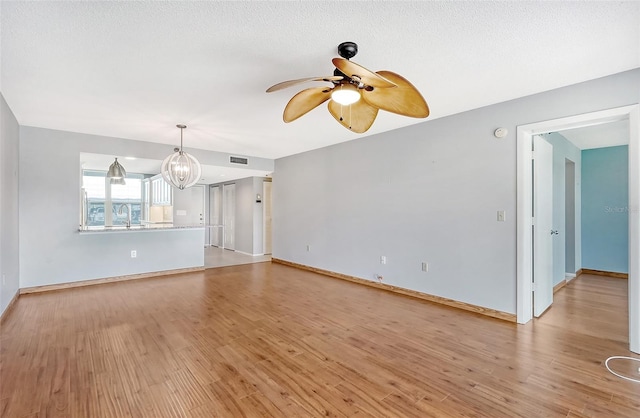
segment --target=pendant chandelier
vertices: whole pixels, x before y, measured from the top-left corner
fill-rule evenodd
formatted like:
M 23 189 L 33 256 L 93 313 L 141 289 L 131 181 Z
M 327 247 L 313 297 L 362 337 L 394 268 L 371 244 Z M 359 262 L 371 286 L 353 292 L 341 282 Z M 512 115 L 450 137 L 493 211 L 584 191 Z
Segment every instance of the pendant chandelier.
M 108 170 L 106 178 L 117 179 L 124 179 L 126 176 L 126 171 L 122 165 L 118 162 L 117 158 L 116 156 L 114 163 L 111 164 Z
M 110 184 L 121 185 L 126 185 L 125 179 L 123 178 L 111 178 L 110 180 Z
M 200 178 L 201 174 L 201 168 L 200 164 L 195 157 L 183 151 L 183 130 L 188 127 L 179 123 L 177 126 L 180 130 L 181 141 L 180 148 L 176 148 L 174 153 L 168 156 L 163 162 L 161 168 L 161 173 L 164 180 L 173 186 L 181 190 L 195 185 Z

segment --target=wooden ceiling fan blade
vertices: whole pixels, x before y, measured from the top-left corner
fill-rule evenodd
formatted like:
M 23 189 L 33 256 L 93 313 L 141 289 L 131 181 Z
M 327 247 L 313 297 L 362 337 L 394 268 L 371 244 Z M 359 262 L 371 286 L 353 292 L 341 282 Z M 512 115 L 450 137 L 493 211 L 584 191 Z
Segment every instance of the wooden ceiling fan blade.
M 327 81 L 325 82 L 339 81 L 345 78 L 341 76 L 327 76 L 325 77 L 314 77 L 285 81 L 274 85 L 268 88 L 265 92 L 272 92 L 280 90 L 299 84 L 311 81 Z
M 350 130 L 357 133 L 364 133 L 369 129 L 375 120 L 378 112 L 378 109 L 368 104 L 362 99 L 350 105 L 344 106 L 332 100 L 328 104 L 328 109 L 331 114 L 341 125 Z
M 351 78 L 359 78 L 364 84 L 378 88 L 386 88 L 395 87 L 395 85 L 392 81 L 388 80 L 382 76 L 371 71 L 351 61 L 341 58 L 333 58 L 332 62 L 336 68 Z
M 321 87 L 311 88 L 303 90 L 292 97 L 286 106 L 283 115 L 283 120 L 288 123 L 297 119 L 316 107 L 328 100 L 331 96 L 331 88 Z
M 362 95 L 363 99 L 374 107 L 394 113 L 406 116 L 418 118 L 426 118 L 430 113 L 429 108 L 424 98 L 414 86 L 407 80 L 403 77 L 390 71 L 379 71 L 377 73 L 397 85 L 397 88 L 375 88 L 371 91 L 362 90 Z

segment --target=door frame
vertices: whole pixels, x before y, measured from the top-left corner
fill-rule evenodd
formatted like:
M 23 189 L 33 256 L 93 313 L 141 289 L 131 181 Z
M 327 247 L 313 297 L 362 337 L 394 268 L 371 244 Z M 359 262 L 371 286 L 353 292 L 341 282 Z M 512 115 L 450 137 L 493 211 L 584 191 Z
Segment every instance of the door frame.
M 577 162 L 565 156 L 564 160 L 565 164 L 564 187 L 565 187 L 563 212 L 564 212 L 564 225 L 563 233 L 558 237 L 563 243 L 564 263 L 563 267 L 564 277 L 567 283 L 576 277 L 576 268 L 579 257 L 581 262 L 581 244 L 579 247 L 576 232 L 580 232 L 581 239 L 581 228 L 577 228 L 577 221 L 576 212 L 579 207 L 581 211 L 581 202 L 576 200 L 576 196 L 582 197 L 582 193 L 577 194 L 576 180 L 576 174 Z M 571 264 L 571 268 L 567 267 L 568 254 L 573 254 L 573 260 Z M 573 207 L 568 208 L 568 196 L 572 196 Z M 570 171 L 572 175 L 571 181 L 567 181 L 567 175 Z M 571 170 L 566 169 L 571 165 Z M 571 251 L 566 250 L 571 247 Z M 572 233 L 567 232 L 572 230 Z
M 629 304 L 629 335 L 630 351 L 640 354 L 640 258 L 636 255 L 640 254 L 640 104 L 632 105 L 517 126 L 516 142 L 517 152 L 517 287 L 516 297 L 517 323 L 524 324 L 532 320 L 532 233 L 531 229 L 532 207 L 532 139 L 533 135 L 624 120 L 628 120 L 630 133 L 629 144 L 629 267 L 628 292 Z
M 270 205 L 270 211 L 272 215 L 272 188 L 273 186 L 271 181 L 263 181 L 263 188 L 262 192 L 263 208 L 263 252 L 262 250 L 263 255 L 272 254 L 272 233 L 267 234 L 267 218 L 266 216 L 267 204 Z M 271 241 L 270 251 L 267 254 L 267 240 Z M 269 226 L 269 231 L 272 231 L 272 220 Z M 267 182 L 269 185 L 270 190 L 267 194 Z

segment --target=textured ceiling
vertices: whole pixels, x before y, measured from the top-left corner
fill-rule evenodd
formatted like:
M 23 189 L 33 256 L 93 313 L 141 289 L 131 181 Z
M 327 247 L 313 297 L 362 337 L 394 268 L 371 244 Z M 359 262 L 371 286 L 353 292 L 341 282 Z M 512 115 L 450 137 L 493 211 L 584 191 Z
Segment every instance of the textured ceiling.
M 189 125 L 184 146 L 274 159 L 359 137 L 336 123 L 323 105 L 288 125 L 282 121 L 282 112 L 289 98 L 308 84 L 266 95 L 265 88 L 284 80 L 332 74 L 337 44 L 347 40 L 359 43 L 359 54 L 352 60 L 372 70 L 390 70 L 405 76 L 420 90 L 431 107 L 431 119 L 640 67 L 640 2 L 382 2 L 378 1 L 336 2 L 28 2 L 1 1 L 1 60 L 0 88 L 20 124 L 177 145 L 176 123 Z M 368 135 L 424 121 L 381 112 Z

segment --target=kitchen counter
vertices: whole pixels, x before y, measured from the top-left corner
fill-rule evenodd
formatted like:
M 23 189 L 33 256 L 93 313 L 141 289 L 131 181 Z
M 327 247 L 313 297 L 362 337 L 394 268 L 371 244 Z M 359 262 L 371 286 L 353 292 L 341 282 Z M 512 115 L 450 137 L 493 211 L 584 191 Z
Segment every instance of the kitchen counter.
M 169 223 L 146 223 L 148 224 L 133 225 L 129 228 L 125 226 L 82 226 L 78 228 L 79 233 L 101 233 L 124 232 L 138 232 L 143 231 L 166 230 L 202 229 L 208 226 L 206 225 L 176 225 Z

